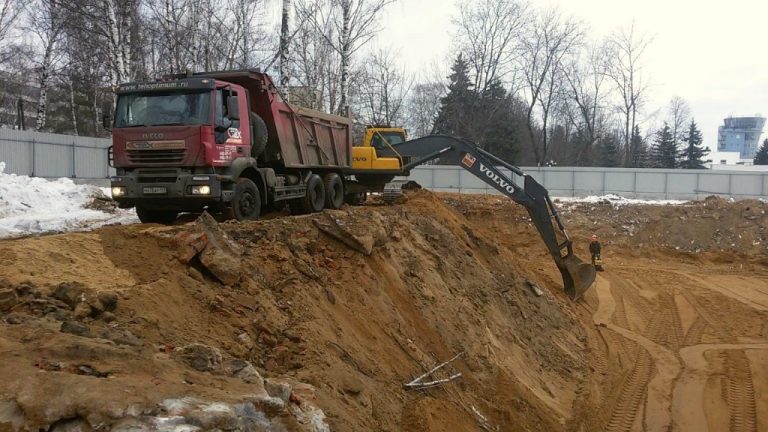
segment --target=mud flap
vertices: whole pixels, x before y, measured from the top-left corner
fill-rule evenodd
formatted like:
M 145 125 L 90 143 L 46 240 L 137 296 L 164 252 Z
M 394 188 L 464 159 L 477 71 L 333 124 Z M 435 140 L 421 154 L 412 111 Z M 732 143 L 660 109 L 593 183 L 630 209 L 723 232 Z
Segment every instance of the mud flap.
M 566 294 L 570 299 L 575 300 L 579 299 L 592 285 L 596 277 L 596 271 L 592 265 L 584 262 L 574 255 L 570 255 L 561 259 L 557 264 L 562 275 L 564 286 L 564 290 Z

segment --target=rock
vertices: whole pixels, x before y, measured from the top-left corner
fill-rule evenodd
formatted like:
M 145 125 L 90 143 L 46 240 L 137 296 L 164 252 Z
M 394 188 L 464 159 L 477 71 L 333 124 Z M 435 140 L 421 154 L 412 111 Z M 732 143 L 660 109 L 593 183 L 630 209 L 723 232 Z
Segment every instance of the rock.
M 29 283 L 23 283 L 15 287 L 16 294 L 19 296 L 25 296 L 30 295 L 37 294 L 37 291 L 34 286 Z
M 64 282 L 57 286 L 51 296 L 52 297 L 65 303 L 73 310 L 76 306 L 76 305 L 84 300 L 85 286 L 77 282 Z
M 6 316 L 5 321 L 6 323 L 11 325 L 15 325 L 23 323 L 29 319 L 30 317 L 26 315 L 17 313 L 11 313 Z
M 215 370 L 221 365 L 222 359 L 222 355 L 218 349 L 210 346 L 199 343 L 194 343 L 181 348 L 173 352 L 173 356 L 194 369 L 199 371 L 206 372 Z
M 73 419 L 62 419 L 52 424 L 48 430 L 51 432 L 89 432 L 93 430 L 86 420 L 78 417 Z
M 263 384 L 263 379 L 259 373 L 250 362 L 239 359 L 234 359 L 226 362 L 223 366 L 224 371 L 228 375 L 242 380 L 247 383 L 254 384 Z
M 188 264 L 193 259 L 201 252 L 205 249 L 208 244 L 208 236 L 204 233 L 200 232 L 196 233 L 185 231 L 176 235 L 175 240 L 179 246 L 177 256 L 180 262 L 184 264 Z
M 246 333 L 242 333 L 237 336 L 238 343 L 239 341 L 245 348 L 249 350 L 253 348 L 254 347 L 254 343 L 251 337 Z
M 261 396 L 253 399 L 253 401 L 257 408 L 262 411 L 266 414 L 271 417 L 281 414 L 284 410 L 287 404 L 287 402 L 280 398 L 269 396 Z
M 59 308 L 53 308 L 48 312 L 47 312 L 45 316 L 56 321 L 67 321 L 72 320 L 73 316 L 73 312 L 67 309 Z
M 209 247 L 204 251 L 200 257 L 200 262 L 221 282 L 227 285 L 233 285 L 239 281 L 242 271 L 241 263 L 239 259 L 219 249 Z
M 80 303 L 76 305 L 74 312 L 74 318 L 81 320 L 90 317 L 95 313 L 91 306 L 86 303 Z
M 264 385 L 265 389 L 270 396 L 273 397 L 282 399 L 286 404 L 289 400 L 292 392 L 292 387 L 290 383 L 271 378 L 264 379 Z
M 109 312 L 104 312 L 99 316 L 101 320 L 108 323 L 116 321 L 116 317 L 113 313 Z
M 97 294 L 97 298 L 102 307 L 104 311 L 112 312 L 116 309 L 118 301 L 118 296 L 115 292 L 109 291 L 102 291 Z
M 143 341 L 128 330 L 114 329 L 106 328 L 101 333 L 101 337 L 112 341 L 119 345 L 125 345 L 139 347 L 143 345 Z
M 18 299 L 16 293 L 13 289 L 2 289 L 0 292 L 0 312 L 5 312 L 10 310 L 18 303 Z
M 203 409 L 194 411 L 189 413 L 185 416 L 187 422 L 204 430 L 237 430 L 239 425 L 238 419 L 234 409 L 227 405 L 223 404 L 211 404 Z
M 363 392 L 364 386 L 363 382 L 355 376 L 351 375 L 344 375 L 342 379 L 341 386 L 344 391 L 345 392 L 353 395 L 357 395 Z
M 62 332 L 84 337 L 90 337 L 90 330 L 88 326 L 82 323 L 75 321 L 64 321 L 60 327 L 60 331 Z

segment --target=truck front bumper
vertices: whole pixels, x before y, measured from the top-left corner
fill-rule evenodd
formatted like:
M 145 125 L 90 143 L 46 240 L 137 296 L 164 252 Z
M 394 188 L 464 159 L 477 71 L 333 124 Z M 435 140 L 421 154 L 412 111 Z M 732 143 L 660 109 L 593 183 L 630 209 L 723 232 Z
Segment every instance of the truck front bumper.
M 112 196 L 121 208 L 128 208 L 139 206 L 154 210 L 170 210 L 196 212 L 213 207 L 220 207 L 231 200 L 233 191 L 222 190 L 222 182 L 220 176 L 212 174 L 191 174 L 180 172 L 174 177 L 162 178 L 143 176 L 135 171 L 110 178 Z

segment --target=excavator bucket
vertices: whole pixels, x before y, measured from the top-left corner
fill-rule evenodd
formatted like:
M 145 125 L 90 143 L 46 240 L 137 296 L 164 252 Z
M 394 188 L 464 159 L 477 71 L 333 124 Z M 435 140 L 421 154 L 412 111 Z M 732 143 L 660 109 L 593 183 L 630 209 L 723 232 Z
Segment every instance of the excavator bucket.
M 596 277 L 596 272 L 593 266 L 580 260 L 577 256 L 571 254 L 561 259 L 557 264 L 563 279 L 565 292 L 571 300 L 577 300 L 591 287 Z

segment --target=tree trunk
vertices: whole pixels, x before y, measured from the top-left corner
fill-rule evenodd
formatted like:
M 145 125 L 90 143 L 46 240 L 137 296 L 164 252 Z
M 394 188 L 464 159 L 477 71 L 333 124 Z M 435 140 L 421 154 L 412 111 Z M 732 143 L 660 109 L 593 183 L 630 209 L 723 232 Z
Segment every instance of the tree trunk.
M 45 52 L 40 72 L 39 80 L 40 92 L 37 110 L 37 117 L 35 130 L 40 131 L 45 127 L 46 122 L 47 104 L 48 88 L 50 75 L 52 51 L 52 43 L 49 42 Z
M 341 4 L 342 10 L 341 57 L 341 63 L 340 94 L 340 100 L 337 112 L 342 115 L 345 115 L 347 104 L 348 106 L 348 86 L 349 72 L 351 53 L 350 28 L 352 0 L 343 0 Z
M 285 96 L 289 98 L 289 94 L 286 90 L 290 80 L 290 76 L 288 70 L 288 61 L 290 40 L 289 33 L 290 24 L 289 22 L 290 16 L 291 0 L 282 0 L 282 19 L 279 51 L 280 61 L 279 67 L 280 85 L 283 90 Z
M 73 126 L 73 135 L 78 137 L 78 130 L 76 110 L 75 99 L 73 80 L 70 75 L 68 84 L 69 84 L 70 97 L 72 128 Z

